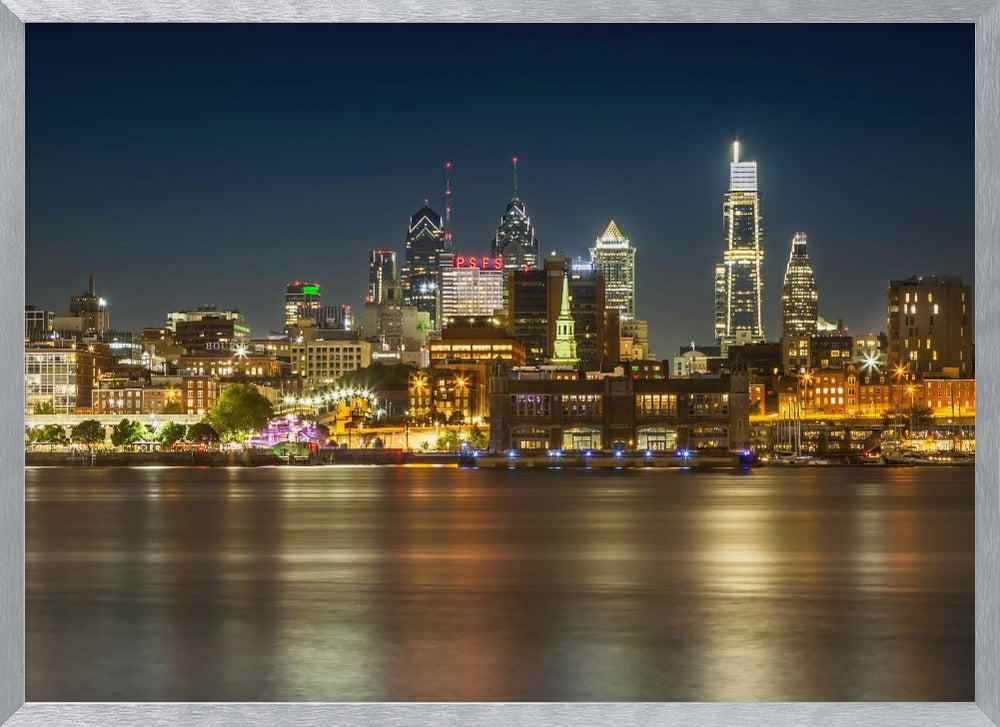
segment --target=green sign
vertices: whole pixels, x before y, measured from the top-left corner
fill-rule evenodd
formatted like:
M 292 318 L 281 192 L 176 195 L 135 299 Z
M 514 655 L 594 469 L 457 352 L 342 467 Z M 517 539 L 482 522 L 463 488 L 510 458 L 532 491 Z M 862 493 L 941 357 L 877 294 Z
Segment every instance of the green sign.
M 310 286 L 302 286 L 302 293 L 308 295 L 319 295 L 319 286 L 314 285 Z

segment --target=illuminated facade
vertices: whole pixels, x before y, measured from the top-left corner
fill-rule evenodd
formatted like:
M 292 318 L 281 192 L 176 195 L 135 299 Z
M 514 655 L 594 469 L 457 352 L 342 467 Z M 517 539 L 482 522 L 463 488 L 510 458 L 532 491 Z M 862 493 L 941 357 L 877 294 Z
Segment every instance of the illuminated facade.
M 945 373 L 959 378 L 970 378 L 974 375 L 973 345 L 973 302 L 972 287 L 964 284 L 960 277 L 948 276 L 928 276 L 891 281 L 888 292 L 888 358 L 891 365 L 899 364 L 906 367 L 908 379 L 920 375 Z
M 818 314 L 818 293 L 813 270 L 807 247 L 807 237 L 805 233 L 800 232 L 795 234 L 783 281 L 782 294 L 782 336 L 807 336 L 815 333 Z
M 510 270 L 519 269 L 537 269 L 539 261 L 539 246 L 532 224 L 526 212 L 525 203 L 516 196 L 508 203 L 492 244 L 492 257 L 502 257 L 505 268 Z
M 595 269 L 603 273 L 605 289 L 605 308 L 619 311 L 621 322 L 629 321 L 635 317 L 635 249 L 612 219 L 604 232 L 590 249 L 590 258 Z
M 509 366 L 523 366 L 525 362 L 525 349 L 521 343 L 501 327 L 446 327 L 442 332 L 441 338 L 429 342 L 429 358 L 431 366 L 446 363 L 489 363 L 500 357 Z
M 580 360 L 577 355 L 577 346 L 575 330 L 575 322 L 570 310 L 569 276 L 564 276 L 562 290 L 560 311 L 556 323 L 555 337 L 552 348 L 553 352 L 550 363 L 555 366 L 577 366 Z
M 321 323 L 323 315 L 323 308 L 320 298 L 320 284 L 296 281 L 286 286 L 285 305 L 285 324 L 286 330 L 298 325 L 299 318 L 311 318 L 317 325 Z
M 94 344 L 88 345 L 72 344 L 66 347 L 47 347 L 29 348 L 25 350 L 25 413 L 31 413 L 38 407 L 50 407 L 55 414 L 72 413 L 78 410 L 89 411 L 92 399 L 92 392 L 98 378 L 110 367 L 111 361 L 109 347 L 105 344 Z
M 369 256 L 369 281 L 366 302 L 381 304 L 389 300 L 394 290 L 397 278 L 396 251 L 386 250 L 371 250 Z
M 401 274 L 402 292 L 402 303 L 428 314 L 431 328 L 435 329 L 439 327 L 438 317 L 439 309 L 439 270 L 442 254 L 450 252 L 441 216 L 426 204 L 411 216 L 405 246 L 405 258 Z
M 502 257 L 478 256 L 444 256 L 440 274 L 441 320 L 443 326 L 447 326 L 453 320 L 464 317 L 493 316 L 504 307 L 505 274 Z
M 721 347 L 764 341 L 762 318 L 762 282 L 763 242 L 761 208 L 756 161 L 739 162 L 739 142 L 734 142 L 734 154 L 730 169 L 730 185 L 724 199 L 724 232 L 726 245 L 721 269 L 716 267 L 715 297 L 716 301 L 716 335 Z M 724 297 L 724 305 L 720 308 L 720 297 Z

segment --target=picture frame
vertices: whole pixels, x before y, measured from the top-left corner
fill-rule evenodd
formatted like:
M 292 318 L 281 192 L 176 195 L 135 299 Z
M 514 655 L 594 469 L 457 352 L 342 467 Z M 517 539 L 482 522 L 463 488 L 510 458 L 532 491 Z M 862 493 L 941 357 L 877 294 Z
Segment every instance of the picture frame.
M 495 723 L 601 725 L 612 723 L 735 725 L 921 725 L 977 727 L 1000 724 L 1000 419 L 1000 187 L 1000 0 L 904 0 L 890 6 L 868 0 L 847 0 L 834 4 L 810 0 L 793 5 L 749 0 L 677 0 L 662 4 L 639 0 L 582 3 L 562 0 L 524 4 L 508 0 L 477 4 L 466 0 L 397 4 L 387 1 L 337 5 L 305 0 L 294 3 L 264 3 L 241 0 L 125 0 L 0 0 L 0 302 L 4 323 L 0 330 L 0 396 L 5 404 L 0 429 L 0 723 L 16 727 L 43 725 L 165 725 L 490 724 Z M 975 23 L 976 151 L 976 297 L 979 368 L 977 438 L 981 453 L 975 475 L 976 566 L 975 703 L 730 703 L 430 704 L 266 703 L 25 703 L 25 616 L 24 477 L 19 382 L 23 359 L 14 323 L 24 302 L 25 204 L 25 24 L 51 22 L 255 22 L 512 21 L 542 22 L 916 22 Z

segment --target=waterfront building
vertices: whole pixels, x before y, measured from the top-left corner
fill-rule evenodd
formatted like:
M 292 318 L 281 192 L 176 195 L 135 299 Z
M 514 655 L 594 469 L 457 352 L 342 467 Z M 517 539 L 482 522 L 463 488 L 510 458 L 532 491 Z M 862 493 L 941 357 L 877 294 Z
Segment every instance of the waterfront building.
M 522 343 L 502 328 L 494 326 L 448 326 L 442 330 L 440 337 L 431 341 L 428 345 L 429 351 L 429 361 L 432 366 L 448 363 L 478 363 L 489 364 L 499 357 L 509 366 L 521 366 L 525 364 L 525 349 Z
M 369 281 L 366 302 L 379 304 L 387 301 L 395 287 L 398 275 L 397 271 L 396 252 L 389 250 L 371 250 L 369 254 Z
M 636 251 L 626 236 L 620 230 L 615 221 L 611 220 L 602 235 L 596 239 L 594 246 L 590 248 L 590 257 L 593 268 L 603 273 L 605 290 L 605 304 L 607 308 L 619 311 L 621 322 L 631 321 L 635 316 L 635 255 Z
M 54 330 L 53 326 L 55 315 L 53 311 L 47 311 L 33 305 L 25 305 L 25 343 L 29 343 L 36 342 L 52 338 Z
M 724 350 L 730 345 L 764 341 L 764 334 L 762 319 L 762 292 L 763 282 L 761 271 L 764 254 L 761 205 L 756 161 L 740 162 L 739 142 L 734 142 L 729 188 L 724 197 L 724 232 L 725 246 L 721 268 L 717 266 L 715 279 L 716 329 L 717 340 Z
M 443 255 L 440 273 L 441 322 L 445 327 L 456 319 L 470 317 L 492 317 L 504 308 L 505 274 L 502 257 L 455 255 Z
M 964 284 L 960 276 L 925 276 L 890 281 L 888 292 L 888 358 L 891 366 L 900 365 L 906 368 L 906 377 L 912 380 L 920 375 L 933 374 L 947 374 L 957 378 L 974 378 L 974 304 L 971 286 Z
M 107 304 L 104 298 L 98 296 L 95 277 L 90 275 L 88 291 L 70 298 L 69 311 L 69 317 L 81 319 L 82 323 L 82 334 L 89 336 L 100 335 L 110 329 L 110 318 Z
M 516 377 L 501 366 L 494 366 L 491 379 L 490 450 L 637 450 L 672 451 L 677 448 L 699 451 L 740 451 L 749 444 L 748 381 L 744 371 L 713 378 L 689 379 L 634 379 L 630 377 L 576 378 L 536 378 Z
M 312 320 L 318 325 L 322 325 L 322 311 L 323 307 L 321 301 L 320 285 L 316 283 L 297 281 L 286 285 L 284 316 L 286 332 L 291 328 L 299 324 L 299 320 L 307 318 Z
M 132 377 L 113 372 L 100 376 L 92 393 L 92 413 L 102 415 L 163 414 L 165 410 L 169 413 L 184 413 L 185 409 L 181 376 L 168 379 L 161 377 L 155 383 L 150 379 L 139 377 Z
M 459 424 L 480 421 L 489 414 L 488 377 L 489 365 L 480 363 L 433 363 L 429 368 L 416 372 L 411 378 L 409 388 L 409 416 L 415 420 L 432 419 L 445 423 Z
M 405 254 L 401 277 L 402 305 L 413 307 L 427 314 L 431 330 L 439 327 L 439 271 L 442 255 L 451 251 L 445 232 L 441 216 L 426 203 L 411 216 L 405 244 Z M 387 301 L 383 303 L 399 306 L 399 302 Z M 375 306 L 379 303 L 372 301 Z
M 98 378 L 111 367 L 110 350 L 106 344 L 98 343 L 85 344 L 74 342 L 59 342 L 59 345 L 29 347 L 25 349 L 25 413 L 32 413 L 37 409 L 49 409 L 58 414 L 69 414 L 90 409 L 93 389 Z

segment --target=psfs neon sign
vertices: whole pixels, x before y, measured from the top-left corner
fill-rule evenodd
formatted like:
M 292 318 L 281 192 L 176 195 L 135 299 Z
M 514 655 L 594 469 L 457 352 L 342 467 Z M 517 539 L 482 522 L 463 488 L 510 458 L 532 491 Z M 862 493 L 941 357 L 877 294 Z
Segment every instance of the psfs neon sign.
M 504 270 L 504 265 L 502 257 L 480 256 L 454 256 L 452 265 L 456 268 L 477 268 L 483 270 Z

